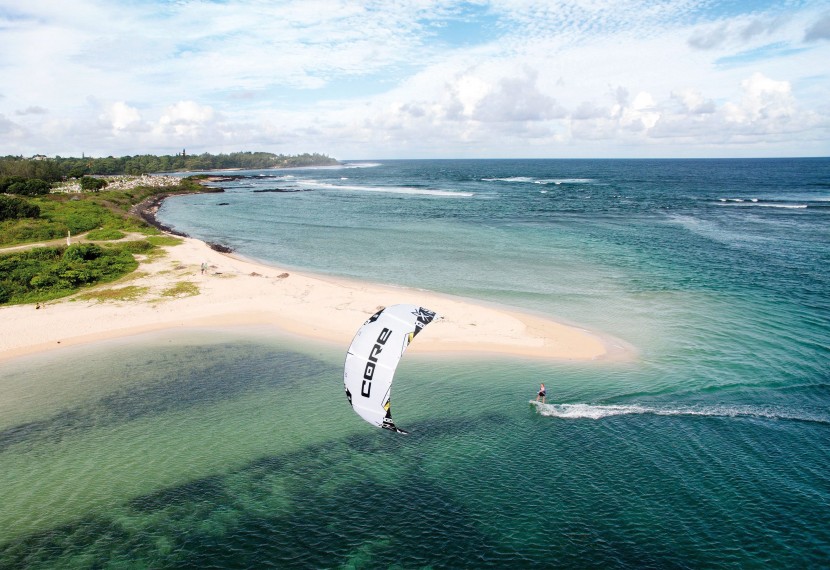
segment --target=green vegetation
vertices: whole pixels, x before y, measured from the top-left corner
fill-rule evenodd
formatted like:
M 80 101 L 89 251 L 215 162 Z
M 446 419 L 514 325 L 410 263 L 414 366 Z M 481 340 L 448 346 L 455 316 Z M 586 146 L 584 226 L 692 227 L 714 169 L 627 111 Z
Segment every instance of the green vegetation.
M 167 187 L 140 186 L 127 190 L 106 190 L 107 183 L 91 175 L 140 174 L 165 171 L 240 168 L 271 168 L 337 164 L 336 160 L 320 154 L 307 154 L 292 156 L 245 152 L 228 154 L 188 156 L 184 153 L 174 156 L 143 155 L 134 157 L 27 159 L 9 156 L 0 158 L 0 247 L 50 240 L 58 244 L 70 234 L 75 236 L 89 231 L 88 239 L 98 241 L 119 240 L 128 232 L 141 232 L 148 238 L 108 244 L 80 244 L 39 247 L 0 255 L 0 304 L 34 303 L 64 297 L 94 284 L 114 281 L 135 270 L 138 265 L 134 254 L 142 254 L 152 258 L 165 253 L 158 247 L 181 243 L 181 239 L 165 236 L 136 216 L 130 214 L 132 207 L 153 196 L 206 191 L 194 176 L 182 179 L 175 185 Z M 80 178 L 82 193 L 49 193 L 51 185 L 68 177 Z M 197 284 L 183 281 L 163 292 L 163 296 L 179 297 L 199 294 Z M 124 299 L 141 294 L 138 287 L 126 287 L 111 293 L 90 291 L 89 295 L 115 296 Z
M 155 246 L 148 241 L 148 239 L 141 240 L 127 241 L 117 244 L 118 247 L 133 254 L 147 254 L 156 251 Z
M 176 186 L 159 188 L 139 187 L 127 191 L 117 190 L 75 194 L 52 194 L 27 199 L 0 195 L 0 246 L 65 238 L 68 232 L 74 235 L 97 229 L 155 234 L 159 232 L 139 219 L 128 215 L 132 206 L 155 194 L 201 192 L 205 188 L 192 178 L 185 178 Z M 4 217 L 3 212 L 18 212 L 11 217 Z M 33 208 L 37 208 L 38 214 L 33 216 Z M 24 200 L 21 202 L 9 202 L 9 200 Z
M 123 287 L 97 290 L 81 294 L 77 296 L 77 300 L 90 300 L 102 302 L 111 301 L 133 301 L 143 296 L 149 292 L 149 287 L 145 287 L 133 285 Z
M 0 195 L 0 221 L 21 219 L 26 218 L 38 218 L 40 215 L 40 208 L 36 205 L 24 199 L 10 196 Z
M 195 283 L 187 281 L 176 282 L 176 285 L 162 291 L 161 295 L 168 297 L 177 297 L 194 296 L 199 294 L 199 288 Z
M 69 231 L 74 235 L 98 228 L 138 230 L 139 226 L 137 222 L 125 219 L 99 203 L 87 200 L 62 201 L 51 197 L 33 200 L 28 203 L 39 210 L 40 216 L 21 219 L 13 219 L 0 222 L 0 245 L 9 245 L 29 242 L 59 239 L 65 237 Z
M 95 244 L 77 244 L 66 247 L 42 247 L 0 256 L 0 303 L 20 303 L 42 301 L 58 298 L 74 292 L 81 287 L 96 283 L 112 281 L 136 269 L 138 264 L 131 253 L 121 248 L 113 247 L 105 248 Z
M 0 192 L 28 196 L 34 196 L 48 194 L 52 185 L 44 180 L 37 178 L 27 178 L 19 176 L 0 176 Z
M 291 155 L 276 154 L 264 152 L 239 152 L 215 155 L 206 153 L 191 156 L 184 152 L 174 155 L 137 155 L 133 156 L 97 158 L 84 157 L 78 158 L 65 158 L 58 156 L 54 158 L 37 160 L 12 156 L 0 157 L 0 185 L 4 178 L 15 177 L 16 182 L 29 179 L 39 179 L 48 183 L 58 182 L 68 177 L 77 178 L 93 175 L 137 175 L 162 172 L 190 171 L 239 168 L 252 169 L 336 165 L 337 160 L 318 153 Z M 8 191 L 0 186 L 0 192 Z
M 83 191 L 98 191 L 103 188 L 107 186 L 107 182 L 104 180 L 98 178 L 94 178 L 90 176 L 83 176 L 80 180 L 80 186 Z
M 103 229 L 93 230 L 87 233 L 85 237 L 87 240 L 94 241 L 105 241 L 118 240 L 124 238 L 125 234 L 117 229 L 109 228 L 101 228 Z
M 149 236 L 146 241 L 155 246 L 174 246 L 183 243 L 182 239 L 177 237 L 162 235 L 157 236 Z
M 45 219 L 52 228 L 59 228 L 60 233 L 56 237 L 66 234 L 61 229 L 65 228 L 75 234 L 106 226 L 113 226 L 119 227 L 124 225 L 124 221 L 108 209 L 104 208 L 100 204 L 90 200 L 83 200 L 60 202 L 53 200 L 48 200 L 41 203 L 41 218 Z
M 88 239 L 111 240 L 123 238 L 125 232 L 141 232 L 149 238 L 108 244 L 80 244 L 39 247 L 0 255 L 0 304 L 10 304 L 40 302 L 67 296 L 84 287 L 121 278 L 137 268 L 136 254 L 152 255 L 160 246 L 178 243 L 178 239 L 159 235 L 157 230 L 129 213 L 132 206 L 154 195 L 203 191 L 203 187 L 194 180 L 184 179 L 176 186 L 161 188 L 139 187 L 126 191 L 106 191 L 76 194 L 53 194 L 28 198 L 0 195 L 0 245 L 15 245 L 26 242 L 52 240 L 59 244 L 70 231 L 73 236 L 89 231 Z
M 135 271 L 125 276 L 119 280 L 119 283 L 123 283 L 129 281 L 141 279 L 146 277 L 150 274 L 145 271 Z
M 145 261 L 150 262 L 163 258 L 167 255 L 167 251 L 159 247 L 155 247 L 145 252 L 144 253 L 145 257 L 144 258 Z

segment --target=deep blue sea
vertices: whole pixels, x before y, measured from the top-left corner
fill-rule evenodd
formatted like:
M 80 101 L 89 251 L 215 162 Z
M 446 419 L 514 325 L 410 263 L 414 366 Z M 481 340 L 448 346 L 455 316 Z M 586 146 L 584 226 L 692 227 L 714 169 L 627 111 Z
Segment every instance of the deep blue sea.
M 229 172 L 223 193 L 170 197 L 159 212 L 160 221 L 193 237 L 233 247 L 238 254 L 283 267 L 403 286 L 400 302 L 416 302 L 419 288 L 537 312 L 623 340 L 637 352 L 632 362 L 546 362 L 498 357 L 457 358 L 406 354 L 394 383 L 395 422 L 412 433 L 406 437 L 372 427 L 352 412 L 342 392 L 344 351 L 258 329 L 171 331 L 19 359 L 0 370 L 0 489 L 0 568 L 289 568 L 811 568 L 830 567 L 830 158 L 737 160 L 451 160 L 351 161 L 340 167 Z M 539 409 L 527 403 L 545 381 L 550 404 Z

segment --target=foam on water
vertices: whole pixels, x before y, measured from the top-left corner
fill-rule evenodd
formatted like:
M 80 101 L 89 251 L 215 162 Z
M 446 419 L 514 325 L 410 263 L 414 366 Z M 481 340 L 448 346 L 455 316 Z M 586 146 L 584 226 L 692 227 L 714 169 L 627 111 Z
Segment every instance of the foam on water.
M 367 168 L 373 168 L 381 166 L 381 163 L 377 162 L 349 162 L 342 165 L 342 168 L 350 169 Z
M 383 193 L 449 197 L 471 197 L 475 194 L 471 192 L 452 191 L 399 186 L 391 186 L 387 187 L 383 186 L 357 185 L 340 185 L 327 183 L 314 180 L 305 180 L 299 183 L 304 186 L 315 188 L 331 190 Z
M 739 199 L 730 199 L 728 200 L 721 200 L 719 204 L 723 206 L 744 207 L 762 207 L 771 208 L 794 209 L 807 209 L 809 205 L 803 204 L 788 204 L 780 203 L 760 202 L 756 199 L 747 202 Z
M 520 183 L 529 183 L 545 185 L 580 184 L 590 184 L 596 181 L 590 178 L 545 178 L 541 179 L 527 176 L 509 176 L 511 177 L 491 178 L 482 178 L 482 182 L 497 182 Z
M 744 406 L 731 404 L 691 406 L 666 404 L 659 406 L 634 404 L 614 405 L 605 405 L 581 403 L 571 404 L 545 404 L 530 399 L 530 403 L 538 409 L 540 415 L 565 419 L 592 419 L 597 420 L 609 417 L 625 415 L 641 415 L 648 414 L 662 416 L 693 416 L 738 418 L 743 417 L 762 418 L 774 420 L 789 420 L 830 424 L 830 418 L 824 415 L 781 409 L 769 406 Z
M 563 178 L 561 179 L 543 179 L 534 181 L 537 184 L 545 184 L 543 185 L 551 184 L 555 185 L 570 184 L 590 184 L 594 182 L 594 179 L 584 178 Z
M 511 177 L 491 178 L 482 178 L 482 181 L 487 182 L 506 182 L 527 183 L 531 183 L 535 181 L 532 177 L 522 176 L 509 176 Z

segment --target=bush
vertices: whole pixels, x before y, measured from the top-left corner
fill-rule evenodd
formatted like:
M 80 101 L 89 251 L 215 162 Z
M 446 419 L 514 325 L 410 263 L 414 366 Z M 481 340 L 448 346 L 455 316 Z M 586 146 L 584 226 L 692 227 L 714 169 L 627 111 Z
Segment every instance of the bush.
M 0 256 L 0 303 L 16 303 L 52 299 L 70 294 L 81 287 L 101 282 L 112 281 L 136 269 L 138 264 L 129 252 L 115 248 L 103 248 L 94 244 L 77 244 L 69 247 L 41 247 L 18 253 Z
M 80 185 L 82 190 L 87 191 L 97 191 L 107 186 L 107 182 L 101 179 L 95 178 L 88 176 L 83 176 L 80 181 Z
M 0 176 L 0 193 L 5 193 L 9 191 L 9 187 L 14 184 L 26 182 L 26 178 L 19 176 Z
M 13 219 L 30 218 L 36 218 L 40 216 L 40 209 L 38 206 L 20 198 L 0 195 L 0 221 Z
M 35 196 L 48 194 L 50 192 L 51 186 L 48 182 L 40 179 L 26 179 L 26 180 L 15 182 L 9 185 L 6 191 L 7 193 L 29 196 Z
M 99 246 L 95 244 L 75 244 L 66 248 L 62 259 L 69 261 L 88 261 L 98 259 L 103 253 L 103 249 Z
M 116 248 L 121 251 L 125 251 L 131 253 L 140 254 L 145 253 L 153 249 L 156 247 L 147 240 L 136 240 L 132 241 L 127 241 L 122 243 L 109 245 L 107 247 Z

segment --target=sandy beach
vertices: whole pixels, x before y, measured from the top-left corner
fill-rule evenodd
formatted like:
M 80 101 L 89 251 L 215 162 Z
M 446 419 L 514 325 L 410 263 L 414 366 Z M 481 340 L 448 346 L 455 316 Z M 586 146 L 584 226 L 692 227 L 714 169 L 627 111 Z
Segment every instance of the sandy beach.
M 409 350 L 504 355 L 553 359 L 582 360 L 625 357 L 631 352 L 619 342 L 554 320 L 426 291 L 300 273 L 258 263 L 211 249 L 205 242 L 183 237 L 183 244 L 164 247 L 166 255 L 141 259 L 138 270 L 120 281 L 82 292 L 88 294 L 130 287 L 137 295 L 129 300 L 84 299 L 75 296 L 41 305 L 21 305 L 0 308 L 4 334 L 0 338 L 0 360 L 90 342 L 171 328 L 271 325 L 286 332 L 346 348 L 360 325 L 381 307 L 397 303 L 415 303 L 437 312 L 442 318 L 426 328 Z

